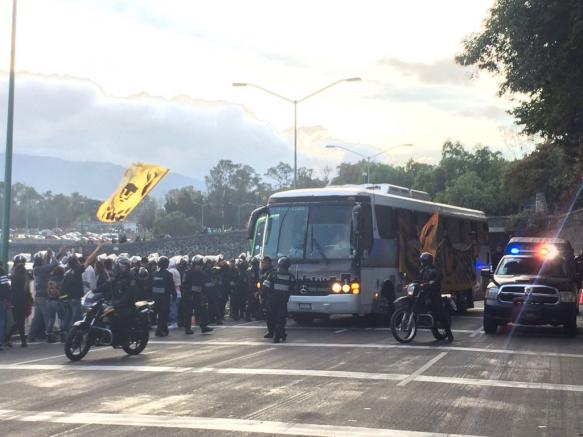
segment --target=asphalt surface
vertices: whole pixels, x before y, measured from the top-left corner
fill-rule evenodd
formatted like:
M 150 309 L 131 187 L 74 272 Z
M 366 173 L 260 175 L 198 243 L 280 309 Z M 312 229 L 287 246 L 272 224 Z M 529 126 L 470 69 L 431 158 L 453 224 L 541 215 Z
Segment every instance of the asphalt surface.
M 583 328 L 577 338 L 564 338 L 560 328 L 547 327 L 537 328 L 509 327 L 492 337 L 481 332 L 481 310 L 477 309 L 454 319 L 454 343 L 436 342 L 429 332 L 421 332 L 411 345 L 401 346 L 393 339 L 387 327 L 367 326 L 349 319 L 337 319 L 301 328 L 290 321 L 288 343 L 275 344 L 263 339 L 264 330 L 261 322 L 241 323 L 230 321 L 210 334 L 188 336 L 176 329 L 166 339 L 153 338 L 142 356 L 128 357 L 120 350 L 104 348 L 93 350 L 81 363 L 68 363 L 60 344 L 33 343 L 26 350 L 19 347 L 0 352 L 0 436 L 108 436 L 146 434 L 156 436 L 228 436 L 251 435 L 364 436 L 424 436 L 444 434 L 482 436 L 583 436 L 583 342 Z

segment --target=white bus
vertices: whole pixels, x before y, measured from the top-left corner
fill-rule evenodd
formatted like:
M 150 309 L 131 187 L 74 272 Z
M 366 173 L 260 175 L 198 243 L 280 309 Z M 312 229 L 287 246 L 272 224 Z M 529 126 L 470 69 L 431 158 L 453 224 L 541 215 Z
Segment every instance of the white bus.
M 387 184 L 334 186 L 318 189 L 304 189 L 281 192 L 271 196 L 267 205 L 254 211 L 249 219 L 248 235 L 251 240 L 251 256 L 270 256 L 275 261 L 284 255 L 292 261 L 291 271 L 298 281 L 298 290 L 291 295 L 288 307 L 289 314 L 299 323 L 307 323 L 315 318 L 338 314 L 367 315 L 387 315 L 395 298 L 399 296 L 406 279 L 399 271 L 399 246 L 397 217 L 405 217 L 418 232 L 435 212 L 439 212 L 447 231 L 448 238 L 454 247 L 473 244 L 479 248 L 475 268 L 476 286 L 472 289 L 458 291 L 455 296 L 458 306 L 464 309 L 473 306 L 473 294 L 480 289 L 480 269 L 489 267 L 488 230 L 485 213 L 479 211 L 431 202 L 427 193 Z

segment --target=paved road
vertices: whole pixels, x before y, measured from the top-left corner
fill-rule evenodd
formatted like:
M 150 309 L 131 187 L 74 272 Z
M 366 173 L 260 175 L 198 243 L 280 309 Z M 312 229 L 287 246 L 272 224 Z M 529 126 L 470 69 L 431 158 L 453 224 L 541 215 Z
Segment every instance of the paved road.
M 103 436 L 147 434 L 164 436 L 283 435 L 323 436 L 423 436 L 447 434 L 481 436 L 583 436 L 583 358 L 583 330 L 576 339 L 563 338 L 560 328 L 514 328 L 492 337 L 481 333 L 481 310 L 472 310 L 467 316 L 454 318 L 455 343 L 436 343 L 428 332 L 421 333 L 412 346 L 401 346 L 393 340 L 388 329 L 356 326 L 350 319 L 335 320 L 306 328 L 290 324 L 288 343 L 276 345 L 262 339 L 264 331 L 259 322 L 225 326 L 208 335 L 187 336 L 176 330 L 166 339 L 152 341 L 143 355 L 128 358 L 122 351 L 104 348 L 91 352 L 82 363 L 70 364 L 63 355 L 60 344 L 32 344 L 29 348 L 0 352 L 0 435 L 21 436 Z

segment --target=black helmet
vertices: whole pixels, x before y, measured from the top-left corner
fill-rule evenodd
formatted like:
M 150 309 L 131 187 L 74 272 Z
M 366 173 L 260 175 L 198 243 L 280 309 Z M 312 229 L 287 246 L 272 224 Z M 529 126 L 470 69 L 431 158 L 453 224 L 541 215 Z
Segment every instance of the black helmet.
M 168 268 L 170 263 L 168 257 L 164 256 L 161 256 L 158 260 L 158 267 L 161 269 L 166 269 Z
M 15 264 L 25 264 L 27 261 L 27 259 L 23 254 L 19 254 L 14 257 L 13 262 Z
M 434 258 L 432 254 L 428 252 L 423 252 L 420 256 L 420 262 L 421 266 L 426 267 L 428 267 L 433 266 L 434 260 Z
M 290 260 L 286 257 L 285 256 L 278 259 L 277 268 L 278 266 L 278 271 L 285 272 L 287 272 L 288 271 L 291 264 Z
M 140 267 L 137 275 L 138 279 L 143 281 L 148 279 L 149 277 L 149 273 L 147 269 L 143 267 Z
M 115 262 L 113 269 L 114 276 L 120 276 L 125 274 L 130 271 L 131 265 L 131 263 L 129 259 L 125 257 L 118 257 Z

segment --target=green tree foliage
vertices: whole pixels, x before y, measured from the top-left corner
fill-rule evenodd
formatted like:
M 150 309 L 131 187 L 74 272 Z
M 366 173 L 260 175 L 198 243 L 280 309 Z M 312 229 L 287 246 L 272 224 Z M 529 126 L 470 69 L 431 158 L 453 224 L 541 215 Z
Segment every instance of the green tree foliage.
M 193 217 L 186 216 L 183 212 L 175 211 L 161 215 L 156 221 L 154 227 L 154 236 L 162 236 L 169 235 L 174 237 L 177 236 L 186 236 L 195 234 L 199 229 Z
M 505 176 L 505 184 L 508 188 L 511 200 L 516 203 L 523 205 L 532 201 L 537 192 L 544 192 L 550 211 L 559 209 L 566 204 L 570 205 L 578 199 L 574 199 L 580 184 L 581 164 L 580 159 L 571 159 L 562 147 L 555 144 L 548 143 L 539 145 L 533 153 L 521 160 L 513 162 Z M 581 198 L 576 205 L 581 205 Z
M 293 168 L 288 164 L 283 162 L 279 162 L 276 166 L 269 168 L 265 174 L 265 176 L 275 181 L 275 185 L 278 190 L 282 190 L 291 187 L 293 182 Z
M 508 214 L 517 210 L 517 205 L 513 204 L 506 193 L 506 181 L 504 177 L 510 165 L 499 152 L 494 152 L 486 147 L 479 147 L 472 151 L 467 150 L 461 143 L 448 141 L 443 144 L 441 160 L 438 165 L 432 165 L 410 161 L 405 166 L 396 166 L 380 163 L 371 163 L 371 182 L 376 183 L 388 183 L 428 192 L 433 199 L 447 203 L 486 211 L 488 214 L 499 215 Z M 333 180 L 333 184 L 349 184 L 362 183 L 366 178 L 366 160 L 354 164 L 342 163 L 338 167 L 338 176 Z
M 570 154 L 579 153 L 583 140 L 583 52 L 583 1 L 577 0 L 497 0 L 490 12 L 484 31 L 465 40 L 464 52 L 456 58 L 461 65 L 475 65 L 481 69 L 501 75 L 503 79 L 499 94 L 509 93 L 518 99 L 519 103 L 511 112 L 526 133 L 539 135 L 549 142 L 557 142 L 567 149 Z

